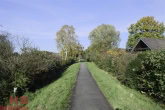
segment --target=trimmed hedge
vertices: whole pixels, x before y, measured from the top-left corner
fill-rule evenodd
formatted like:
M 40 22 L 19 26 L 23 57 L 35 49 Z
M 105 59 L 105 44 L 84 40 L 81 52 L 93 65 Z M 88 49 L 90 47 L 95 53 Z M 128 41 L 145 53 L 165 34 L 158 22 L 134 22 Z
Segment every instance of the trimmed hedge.
M 165 102 L 165 51 L 147 51 L 149 52 L 140 53 L 135 59 L 131 61 L 126 70 L 126 78 L 125 84 L 132 88 L 134 88 L 142 92 L 143 93 L 148 94 L 148 95 L 153 97 L 158 100 L 161 101 Z

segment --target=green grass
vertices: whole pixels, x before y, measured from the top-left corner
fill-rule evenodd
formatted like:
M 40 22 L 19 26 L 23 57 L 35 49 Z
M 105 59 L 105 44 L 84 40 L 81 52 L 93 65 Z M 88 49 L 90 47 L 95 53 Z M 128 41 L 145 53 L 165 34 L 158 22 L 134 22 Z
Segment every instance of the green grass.
M 28 106 L 29 110 L 67 110 L 69 106 L 69 101 L 72 93 L 72 89 L 75 83 L 76 77 L 79 70 L 80 65 L 79 63 L 71 65 L 63 74 L 62 77 L 55 81 L 49 85 L 43 88 L 32 94 L 33 93 L 28 93 L 24 96 L 28 96 L 29 98 L 29 102 L 26 106 L 27 108 Z
M 161 108 L 158 104 L 154 103 L 151 99 L 145 96 L 134 90 L 124 86 L 125 85 L 121 85 L 119 81 L 111 75 L 104 71 L 100 69 L 93 63 L 85 63 L 87 64 L 90 71 L 92 75 L 96 81 L 99 87 L 104 94 L 107 99 L 111 104 L 113 107 L 113 108 L 117 110 L 117 107 L 120 110 L 165 110 L 165 109 Z

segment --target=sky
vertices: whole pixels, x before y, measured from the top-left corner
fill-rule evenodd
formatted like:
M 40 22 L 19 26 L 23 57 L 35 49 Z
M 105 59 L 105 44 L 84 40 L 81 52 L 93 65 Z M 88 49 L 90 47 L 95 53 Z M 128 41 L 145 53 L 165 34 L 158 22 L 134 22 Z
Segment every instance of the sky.
M 56 32 L 60 30 L 63 25 L 73 25 L 75 29 L 77 35 L 80 42 L 84 47 L 85 49 L 90 45 L 90 41 L 88 38 L 90 32 L 98 26 L 102 24 L 109 24 L 115 26 L 116 30 L 120 32 L 120 37 L 121 41 L 119 47 L 121 48 L 125 48 L 128 37 L 128 27 L 132 24 L 136 23 L 139 19 L 145 16 L 154 16 L 157 21 L 165 23 L 165 0 L 0 0 L 0 31 L 7 31 L 14 35 L 23 36 L 30 39 L 31 42 L 42 50 L 57 52 L 55 37 L 56 39 Z

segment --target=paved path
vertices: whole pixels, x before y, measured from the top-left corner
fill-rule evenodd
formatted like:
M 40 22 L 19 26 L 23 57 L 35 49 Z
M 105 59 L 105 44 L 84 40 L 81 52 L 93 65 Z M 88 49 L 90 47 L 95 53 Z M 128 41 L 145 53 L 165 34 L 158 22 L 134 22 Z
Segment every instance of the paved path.
M 71 101 L 71 105 L 70 110 L 113 110 L 112 108 L 100 90 L 97 85 L 95 81 L 92 77 L 85 64 L 86 63 L 82 63 L 80 66 L 79 76 L 78 74 L 77 80 L 73 93 Z

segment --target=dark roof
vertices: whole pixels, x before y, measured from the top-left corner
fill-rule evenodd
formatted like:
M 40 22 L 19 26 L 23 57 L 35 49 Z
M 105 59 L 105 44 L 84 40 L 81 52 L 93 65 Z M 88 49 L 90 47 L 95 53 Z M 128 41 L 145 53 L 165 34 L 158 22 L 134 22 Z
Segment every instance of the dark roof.
M 141 40 L 152 50 L 160 50 L 165 49 L 165 39 L 161 39 L 147 38 L 140 38 L 140 40 Z

